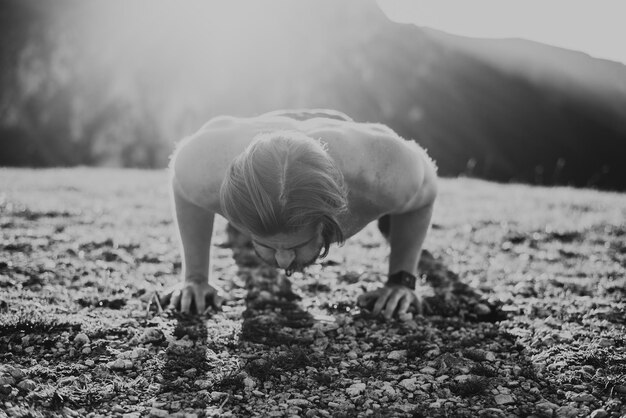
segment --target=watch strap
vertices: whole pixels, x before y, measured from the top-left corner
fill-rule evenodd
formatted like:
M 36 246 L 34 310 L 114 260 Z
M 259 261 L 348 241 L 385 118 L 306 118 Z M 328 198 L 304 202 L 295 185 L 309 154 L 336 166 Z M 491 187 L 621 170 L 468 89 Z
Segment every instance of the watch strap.
M 411 289 L 411 290 L 415 290 L 417 280 L 416 276 L 406 271 L 402 270 L 392 274 L 388 276 L 388 279 L 385 285 L 388 286 L 398 286 L 398 285 L 407 287 Z

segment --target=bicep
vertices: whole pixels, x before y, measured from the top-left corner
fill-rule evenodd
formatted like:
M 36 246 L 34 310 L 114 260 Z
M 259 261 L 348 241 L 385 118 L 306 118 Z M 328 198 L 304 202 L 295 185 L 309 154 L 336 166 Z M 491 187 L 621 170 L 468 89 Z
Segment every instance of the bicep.
M 404 213 L 419 209 L 433 204 L 437 195 L 437 171 L 436 166 L 425 151 L 415 142 L 404 144 L 412 149 L 405 150 L 396 156 L 400 160 L 394 170 L 393 181 L 397 190 L 396 197 L 398 199 L 392 213 Z

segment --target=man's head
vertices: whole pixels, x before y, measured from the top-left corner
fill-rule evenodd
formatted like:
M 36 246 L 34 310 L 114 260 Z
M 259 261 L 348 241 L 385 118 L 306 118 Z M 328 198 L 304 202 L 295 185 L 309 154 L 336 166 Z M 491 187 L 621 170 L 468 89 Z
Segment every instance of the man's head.
M 320 142 L 298 132 L 282 131 L 257 135 L 245 151 L 233 160 L 221 186 L 220 195 L 223 213 L 235 226 L 251 233 L 258 254 L 266 261 L 286 269 L 288 273 L 302 268 L 327 254 L 331 243 L 343 241 L 343 234 L 337 217 L 347 209 L 347 192 L 342 175 Z

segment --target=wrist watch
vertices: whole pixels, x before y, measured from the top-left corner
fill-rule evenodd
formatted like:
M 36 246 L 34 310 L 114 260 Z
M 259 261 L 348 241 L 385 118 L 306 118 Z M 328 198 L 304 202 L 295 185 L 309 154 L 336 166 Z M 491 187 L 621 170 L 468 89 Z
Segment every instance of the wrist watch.
M 389 275 L 388 279 L 385 285 L 388 286 L 396 286 L 401 285 L 409 288 L 414 291 L 416 287 L 416 283 L 417 279 L 416 276 L 406 271 L 402 270 Z

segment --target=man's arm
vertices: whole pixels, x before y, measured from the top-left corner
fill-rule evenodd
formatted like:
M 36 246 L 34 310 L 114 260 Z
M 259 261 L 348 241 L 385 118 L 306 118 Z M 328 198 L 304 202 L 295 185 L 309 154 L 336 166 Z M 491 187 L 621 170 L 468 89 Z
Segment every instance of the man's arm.
M 389 275 L 401 271 L 405 271 L 417 276 L 417 268 L 423 246 L 432 216 L 434 204 L 434 199 L 432 202 L 416 210 L 409 212 L 390 216 L 391 227 L 390 232 L 390 244 L 391 248 L 389 260 Z
M 185 198 L 176 178 L 172 175 L 172 194 L 176 223 L 180 238 L 183 256 L 183 285 L 179 292 L 171 295 L 170 307 L 174 308 L 180 303 L 180 311 L 188 314 L 191 310 L 191 302 L 195 303 L 196 311 L 201 314 L 205 309 L 206 304 L 205 297 L 210 296 L 214 306 L 219 307 L 219 299 L 214 288 L 209 285 L 210 251 L 214 219 L 214 214 L 192 203 Z
M 437 181 L 436 168 L 425 153 L 420 150 L 421 163 L 416 178 L 417 192 L 414 199 L 406 208 L 390 215 L 390 251 L 388 272 L 389 276 L 402 270 L 418 277 L 417 269 L 423 246 L 432 218 L 434 204 L 437 194 Z M 373 310 L 376 315 L 382 311 L 385 317 L 390 318 L 397 309 L 397 313 L 405 313 L 410 305 L 419 302 L 417 295 L 410 289 L 401 285 L 390 285 L 381 289 Z

